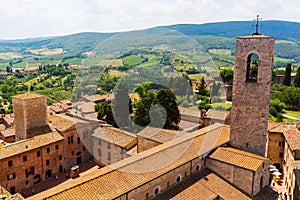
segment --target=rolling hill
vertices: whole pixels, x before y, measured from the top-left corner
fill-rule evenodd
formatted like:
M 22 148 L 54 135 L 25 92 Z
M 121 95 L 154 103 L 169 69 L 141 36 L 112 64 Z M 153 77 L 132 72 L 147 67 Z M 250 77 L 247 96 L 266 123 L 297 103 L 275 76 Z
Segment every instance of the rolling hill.
M 0 69 L 5 69 L 6 66 L 21 67 L 35 67 L 41 64 L 54 64 L 67 62 L 70 64 L 80 64 L 89 52 L 96 48 L 100 44 L 105 44 L 99 47 L 110 48 L 110 43 L 115 45 L 114 36 L 119 33 L 97 33 L 87 32 L 63 36 L 40 38 L 36 38 L 13 40 L 0 40 Z M 156 40 L 155 35 L 170 43 L 174 41 L 178 38 L 178 34 L 188 37 L 197 42 L 204 50 L 210 54 L 214 61 L 218 62 L 220 65 L 229 66 L 233 64 L 235 45 L 235 38 L 239 36 L 251 35 L 255 29 L 253 21 L 234 21 L 230 22 L 221 22 L 201 24 L 182 24 L 156 27 L 139 32 L 129 32 L 123 33 L 123 38 L 119 36 L 119 43 L 124 49 L 130 42 L 134 42 L 133 48 L 137 48 L 140 46 L 152 46 L 156 42 L 160 43 L 161 41 Z M 283 21 L 269 20 L 271 21 L 262 21 L 259 30 L 261 34 L 272 36 L 277 39 L 275 50 L 275 67 L 281 67 L 290 62 L 296 64 L 300 63 L 300 23 Z M 189 49 L 190 44 L 186 43 L 184 48 Z M 40 54 L 33 52 L 51 52 L 49 53 Z M 131 36 L 127 39 L 127 34 Z M 170 31 L 161 31 L 164 29 Z M 184 41 L 180 44 L 183 46 Z M 151 33 L 151 36 L 147 33 Z

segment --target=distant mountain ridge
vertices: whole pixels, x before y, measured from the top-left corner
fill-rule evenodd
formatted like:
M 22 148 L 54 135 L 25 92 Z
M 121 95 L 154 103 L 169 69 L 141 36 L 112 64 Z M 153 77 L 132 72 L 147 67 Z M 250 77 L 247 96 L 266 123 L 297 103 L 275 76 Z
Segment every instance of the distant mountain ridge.
M 115 38 L 110 36 L 119 34 L 115 32 L 109 33 L 85 32 L 62 36 L 43 37 L 13 40 L 0 40 L 0 69 L 6 69 L 7 66 L 20 67 L 36 67 L 40 64 L 48 64 L 68 62 L 70 64 L 81 64 L 82 59 L 97 48 L 111 48 L 118 41 L 121 47 L 126 47 L 127 42 L 135 42 L 136 47 L 143 46 L 153 46 L 156 41 L 155 37 L 157 34 L 161 38 L 165 37 L 164 42 L 172 42 L 176 34 L 174 31 L 181 33 L 190 37 L 200 44 L 212 56 L 213 60 L 221 65 L 232 65 L 234 61 L 235 43 L 235 38 L 241 36 L 248 36 L 255 32 L 255 21 L 231 21 L 227 22 L 219 22 L 200 24 L 178 24 L 166 26 L 159 26 L 147 29 L 143 31 L 121 32 L 121 35 Z M 287 21 L 273 20 L 268 20 L 259 22 L 259 33 L 274 37 L 276 40 L 274 66 L 278 67 L 283 67 L 288 63 L 300 64 L 300 23 Z M 163 29 L 175 30 L 166 34 Z M 222 54 L 225 51 L 230 51 L 230 55 Z M 56 54 L 50 54 L 53 52 L 61 52 Z M 44 54 L 38 52 L 46 52 Z M 138 42 L 135 41 L 135 36 Z M 188 44 L 185 44 L 188 49 Z
M 168 26 L 164 26 L 162 27 L 172 29 L 187 35 L 211 35 L 229 37 L 234 37 L 250 35 L 255 32 L 255 21 L 231 21 L 229 22 L 220 22 L 200 24 L 180 24 Z M 296 22 L 283 21 L 275 20 L 270 20 L 264 21 L 259 22 L 259 33 L 266 35 L 275 37 L 277 39 L 300 38 L 300 23 Z
M 255 31 L 255 21 L 229 21 L 227 22 L 216 22 L 200 24 L 179 24 L 164 26 L 158 26 L 158 28 L 165 28 L 175 30 L 183 34 L 188 35 L 211 35 L 229 37 L 234 37 L 250 35 Z M 259 32 L 265 35 L 272 36 L 279 39 L 298 38 L 300 39 L 300 23 L 296 22 L 276 20 L 268 20 L 260 22 Z M 84 37 L 85 38 L 94 38 L 98 36 L 110 36 L 116 32 L 107 33 L 93 32 L 82 32 L 69 35 L 62 36 L 44 37 L 22 39 L 10 40 L 1 40 L 0 38 L 0 43 L 25 43 L 38 42 L 46 40 L 49 41 L 56 42 L 55 40 L 67 39 Z

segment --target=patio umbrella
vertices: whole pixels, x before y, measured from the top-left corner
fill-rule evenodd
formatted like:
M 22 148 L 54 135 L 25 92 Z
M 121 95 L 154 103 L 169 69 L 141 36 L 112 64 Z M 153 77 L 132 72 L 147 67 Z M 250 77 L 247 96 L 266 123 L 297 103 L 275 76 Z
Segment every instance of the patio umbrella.
M 274 176 L 280 176 L 282 174 L 280 172 L 276 171 L 272 173 Z

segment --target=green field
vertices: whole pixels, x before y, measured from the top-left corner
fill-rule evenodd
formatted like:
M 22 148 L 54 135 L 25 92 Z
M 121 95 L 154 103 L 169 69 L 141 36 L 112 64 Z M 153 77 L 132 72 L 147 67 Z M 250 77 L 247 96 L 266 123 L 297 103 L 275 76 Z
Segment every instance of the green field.
M 300 119 L 300 111 L 296 111 L 284 110 L 284 113 L 289 116 Z
M 201 74 L 188 74 L 188 77 L 192 80 L 201 80 L 201 78 L 205 75 Z
M 125 57 L 123 60 L 124 65 L 133 66 L 139 65 L 139 64 L 143 63 L 145 59 L 137 55 L 132 55 Z

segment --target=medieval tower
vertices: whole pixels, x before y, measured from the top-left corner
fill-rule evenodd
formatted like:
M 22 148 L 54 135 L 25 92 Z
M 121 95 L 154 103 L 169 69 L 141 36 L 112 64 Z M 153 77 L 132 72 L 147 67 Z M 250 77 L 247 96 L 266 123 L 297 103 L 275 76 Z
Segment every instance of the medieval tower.
M 232 108 L 231 117 L 231 127 L 230 144 L 234 147 L 263 156 L 266 156 L 266 151 L 268 132 L 268 123 L 269 103 L 271 86 L 275 39 L 273 37 L 263 36 L 256 32 L 251 36 L 241 37 L 237 38 L 236 45 L 236 52 L 234 72 Z
M 46 96 L 34 93 L 24 93 L 19 95 L 13 96 L 12 101 L 13 99 L 13 109 L 15 121 L 16 140 L 19 141 L 17 140 L 27 139 L 28 137 L 27 133 L 31 129 L 48 125 L 48 121 L 47 106 Z

